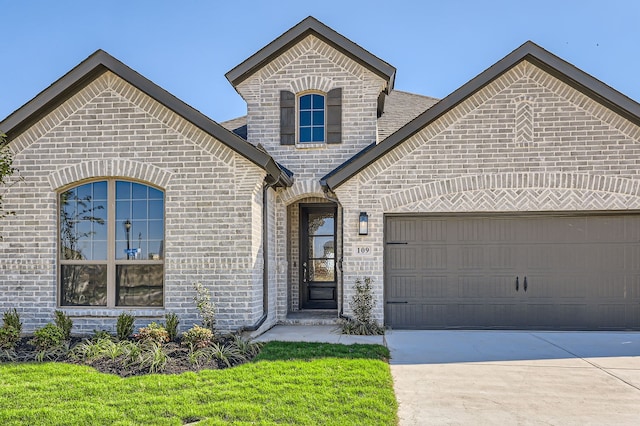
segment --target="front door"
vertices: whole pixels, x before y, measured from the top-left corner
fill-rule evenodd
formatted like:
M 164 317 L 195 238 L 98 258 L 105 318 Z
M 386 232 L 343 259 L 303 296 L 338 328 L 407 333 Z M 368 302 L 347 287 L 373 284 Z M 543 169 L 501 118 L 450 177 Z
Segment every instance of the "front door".
M 300 299 L 302 309 L 337 309 L 336 272 L 335 252 L 336 242 L 336 207 L 329 205 L 316 204 L 314 205 L 301 205 L 300 216 L 301 220 L 300 239 Z

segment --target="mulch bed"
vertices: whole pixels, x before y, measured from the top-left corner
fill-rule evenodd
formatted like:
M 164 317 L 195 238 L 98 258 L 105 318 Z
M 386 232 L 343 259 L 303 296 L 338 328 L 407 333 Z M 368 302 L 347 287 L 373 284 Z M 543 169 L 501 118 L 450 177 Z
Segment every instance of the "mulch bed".
M 196 372 L 201 370 L 222 369 L 232 367 L 248 361 L 232 363 L 229 367 L 225 362 L 214 359 L 207 361 L 202 361 L 198 364 L 191 363 L 189 359 L 189 349 L 176 342 L 169 342 L 162 346 L 169 357 L 163 371 L 156 372 L 160 374 L 178 374 L 190 371 Z M 150 374 L 149 367 L 130 363 L 123 355 L 114 359 L 104 358 L 89 360 L 77 360 L 63 354 L 52 359 L 44 359 L 49 361 L 63 362 L 80 365 L 87 365 L 102 373 L 113 374 L 122 377 L 129 377 Z M 32 337 L 22 337 L 15 348 L 15 362 L 36 362 L 38 352 L 34 346 L 29 343 Z M 73 336 L 69 343 L 69 348 L 72 348 L 88 339 Z M 226 337 L 219 338 L 217 343 L 225 343 Z

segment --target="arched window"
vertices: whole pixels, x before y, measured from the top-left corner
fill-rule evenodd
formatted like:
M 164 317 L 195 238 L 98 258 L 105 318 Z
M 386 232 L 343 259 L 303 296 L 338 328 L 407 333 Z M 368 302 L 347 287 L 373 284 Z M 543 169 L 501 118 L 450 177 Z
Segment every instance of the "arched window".
M 298 134 L 300 143 L 320 143 L 325 142 L 325 96 L 315 93 L 299 96 L 298 101 Z
M 163 305 L 164 259 L 164 193 L 157 189 L 140 183 L 111 179 L 82 184 L 62 192 L 59 197 L 59 256 L 60 306 L 142 307 Z

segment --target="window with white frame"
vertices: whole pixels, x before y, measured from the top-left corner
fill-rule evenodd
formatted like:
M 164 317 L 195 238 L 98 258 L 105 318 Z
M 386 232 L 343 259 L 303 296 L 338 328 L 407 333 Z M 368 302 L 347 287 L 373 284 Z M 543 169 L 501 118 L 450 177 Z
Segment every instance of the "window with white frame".
M 163 305 L 164 267 L 164 194 L 161 190 L 140 183 L 113 179 L 108 179 L 82 184 L 66 190 L 59 195 L 59 279 L 60 287 L 59 305 L 64 306 L 128 307 L 157 307 Z

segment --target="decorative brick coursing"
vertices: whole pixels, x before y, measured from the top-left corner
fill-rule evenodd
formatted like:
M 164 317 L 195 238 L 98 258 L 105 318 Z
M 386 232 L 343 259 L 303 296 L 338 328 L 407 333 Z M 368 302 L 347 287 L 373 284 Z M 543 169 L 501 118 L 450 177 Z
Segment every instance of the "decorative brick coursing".
M 409 188 L 380 198 L 383 210 L 388 213 L 397 212 L 420 211 L 420 204 L 428 203 L 430 207 L 426 211 L 466 211 L 524 211 L 593 209 L 616 209 L 621 207 L 612 207 L 602 201 L 613 202 L 612 196 L 621 197 L 628 202 L 635 198 L 640 198 L 640 180 L 609 176 L 568 173 L 517 173 L 512 173 L 456 177 L 452 179 L 435 181 L 418 187 Z M 476 203 L 464 204 L 471 193 L 475 194 Z M 451 203 L 443 200 L 455 200 L 456 209 L 450 210 Z M 437 200 L 441 200 L 442 206 L 437 206 Z M 575 200 L 580 193 L 583 198 Z M 636 206 L 638 202 L 631 202 L 632 206 Z M 493 204 L 488 200 L 497 200 Z M 637 208 L 628 206 L 623 208 Z
M 533 101 L 531 97 L 527 96 L 520 96 L 514 100 L 516 105 L 515 122 L 515 142 L 521 146 L 525 146 L 532 142 L 533 136 L 533 109 L 532 105 Z
M 59 169 L 55 171 L 48 176 L 49 183 L 52 190 L 57 191 L 68 185 L 74 184 L 86 179 L 91 179 L 97 176 L 106 177 L 126 177 L 130 179 L 135 179 L 148 182 L 162 188 L 167 186 L 172 173 L 166 169 L 162 169 L 153 165 L 136 161 L 116 159 L 104 159 L 106 160 L 87 161 L 71 166 Z
M 309 35 L 236 87 L 247 103 L 247 138 L 251 143 L 260 144 L 279 162 L 294 172 L 296 181 L 318 180 L 377 139 L 377 98 L 387 83 L 383 79 L 314 36 Z M 342 144 L 280 145 L 280 91 L 285 90 L 297 93 L 309 90 L 327 92 L 335 88 L 342 88 Z
M 57 191 L 88 180 L 114 177 L 138 181 L 159 187 L 165 194 L 165 301 L 163 309 L 134 309 L 133 313 L 144 321 L 160 319 L 165 312 L 176 312 L 181 320 L 181 330 L 199 321 L 193 300 L 193 282 L 200 281 L 213 291 L 220 329 L 229 330 L 252 324 L 262 315 L 262 186 L 266 172 L 260 168 L 116 76 L 107 72 L 89 84 L 10 143 L 22 180 L 8 189 L 3 198 L 8 209 L 16 211 L 16 215 L 2 220 L 0 231 L 4 238 L 0 245 L 0 311 L 16 306 L 23 319 L 26 333 L 49 322 L 57 305 Z M 102 308 L 64 308 L 74 318 L 74 332 L 83 333 L 98 329 L 114 330 L 116 317 L 123 310 Z
M 375 282 L 376 318 L 383 320 L 384 281 L 384 215 L 396 213 L 439 213 L 575 211 L 611 211 L 626 212 L 640 210 L 640 128 L 530 63 L 522 62 L 442 116 L 335 190 L 342 205 L 345 220 L 344 239 L 344 281 L 345 301 L 352 293 L 352 284 L 357 277 L 370 276 Z M 360 210 L 369 213 L 369 235 L 361 237 L 354 231 Z M 358 257 L 354 252 L 358 246 L 369 246 L 372 254 Z M 523 102 L 531 108 L 522 110 Z

